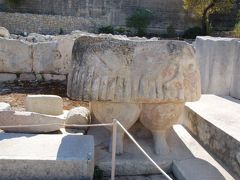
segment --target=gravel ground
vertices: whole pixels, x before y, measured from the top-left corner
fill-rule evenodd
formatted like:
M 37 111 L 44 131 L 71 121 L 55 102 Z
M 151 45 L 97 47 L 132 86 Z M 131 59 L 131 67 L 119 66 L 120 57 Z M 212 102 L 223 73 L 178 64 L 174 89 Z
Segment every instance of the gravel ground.
M 0 102 L 4 102 L 9 103 L 12 107 L 13 110 L 23 111 L 25 110 L 24 106 L 25 98 L 28 94 L 41 94 L 58 95 L 62 97 L 64 102 L 64 109 L 67 110 L 77 106 L 81 106 L 88 107 L 88 102 L 74 101 L 68 98 L 66 94 L 67 90 L 66 86 L 67 88 L 66 82 L 56 82 L 58 81 L 44 82 L 34 81 L 30 82 L 14 81 L 16 82 L 8 83 L 0 83 Z

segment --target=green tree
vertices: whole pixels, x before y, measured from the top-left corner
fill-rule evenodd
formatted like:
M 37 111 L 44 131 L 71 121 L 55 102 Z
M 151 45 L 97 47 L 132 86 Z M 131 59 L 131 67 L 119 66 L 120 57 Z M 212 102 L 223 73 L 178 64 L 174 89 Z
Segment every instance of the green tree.
M 209 15 L 215 13 L 226 13 L 230 11 L 234 4 L 235 0 L 182 0 L 184 1 L 183 4 L 184 9 L 187 10 L 195 15 L 196 17 L 201 18 L 202 30 L 203 35 L 206 35 L 207 33 L 209 22 Z
M 126 23 L 128 27 L 135 28 L 137 31 L 138 36 L 144 36 L 146 33 L 146 29 L 149 25 L 151 22 L 153 15 L 153 14 L 150 10 L 146 9 L 138 9 L 133 12 L 133 14 L 128 18 L 127 19 L 127 23 Z

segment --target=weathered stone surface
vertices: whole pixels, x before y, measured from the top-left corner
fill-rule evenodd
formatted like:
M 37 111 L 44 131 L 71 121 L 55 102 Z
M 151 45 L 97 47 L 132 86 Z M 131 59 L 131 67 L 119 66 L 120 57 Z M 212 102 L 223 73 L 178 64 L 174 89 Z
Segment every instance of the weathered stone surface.
M 26 42 L 24 42 L 17 40 L 8 39 L 0 38 L 0 72 L 9 72 L 13 73 L 26 72 L 31 72 L 32 70 L 32 53 L 31 44 Z
M 240 101 L 229 97 L 223 98 L 213 95 L 202 95 L 201 99 L 196 102 L 190 102 L 186 103 L 185 108 L 184 119 L 183 123 L 186 128 L 197 138 L 200 143 L 204 146 L 213 154 L 217 157 L 232 171 L 240 177 L 240 167 L 238 162 L 235 156 L 239 153 L 240 147 Z
M 36 80 L 36 78 L 35 74 L 31 73 L 23 73 L 21 74 L 20 75 L 19 80 L 24 81 L 32 81 Z
M 146 103 L 173 102 L 181 102 L 198 100 L 200 96 L 200 77 L 194 53 L 193 47 L 188 43 L 181 41 L 161 40 L 163 41 L 147 40 L 132 40 L 119 36 L 92 36 L 82 36 L 75 41 L 73 49 L 72 66 L 68 81 L 68 96 L 74 99 L 89 101 L 101 101 L 124 102 Z
M 30 133 L 44 133 L 56 131 L 65 125 L 64 124 L 65 118 L 64 118 L 60 116 L 51 116 L 37 113 L 29 112 L 9 111 L 0 111 L 0 126 L 16 126 L 23 125 L 21 126 L 28 125 L 33 125 L 30 127 L 1 127 L 1 129 L 7 132 L 11 132 Z
M 13 81 L 17 79 L 17 78 L 16 74 L 6 73 L 0 73 L 0 82 Z
M 51 134 L 38 135 L 34 134 L 24 134 L 4 133 L 0 133 L 0 169 L 1 179 L 8 180 L 24 179 L 35 180 L 73 180 L 77 179 L 86 180 L 92 179 L 94 170 L 94 141 L 92 136 L 73 135 Z
M 96 118 L 98 120 L 102 123 L 112 123 L 113 119 L 117 119 L 126 129 L 129 129 L 138 119 L 141 112 L 141 104 L 127 103 L 121 103 L 103 102 L 99 102 L 95 101 L 97 102 L 91 102 L 90 105 L 91 110 Z M 120 128 L 118 128 L 117 133 L 117 151 L 116 149 L 117 154 L 119 154 L 123 153 L 123 147 L 124 131 Z M 112 127 L 108 127 L 107 126 L 108 130 L 112 130 Z M 111 150 L 111 144 L 110 142 L 109 146 L 110 152 Z
M 173 166 L 173 172 L 177 179 L 186 180 L 190 179 L 199 180 L 207 179 L 216 180 L 225 180 L 224 176 L 213 166 L 206 161 L 199 159 L 189 159 L 185 160 L 179 161 L 174 161 Z
M 10 37 L 10 33 L 9 32 L 6 28 L 2 27 L 0 27 L 0 37 L 10 38 L 8 37 Z
M 90 112 L 87 108 L 83 107 L 76 107 L 72 109 L 71 109 L 68 114 L 67 117 L 65 124 L 75 124 L 84 125 L 89 124 L 91 123 L 91 119 Z M 85 128 L 78 128 L 81 129 L 87 129 Z
M 210 37 L 197 37 L 196 42 L 195 40 L 196 55 L 200 68 L 201 75 L 201 79 L 202 93 L 205 94 L 211 94 L 222 95 L 226 96 L 230 95 L 239 99 L 240 97 L 240 57 L 240 43 L 239 39 L 231 38 L 222 38 Z
M 63 74 L 67 74 L 69 70 L 69 68 L 74 40 L 73 36 L 67 35 L 69 36 L 64 36 L 56 37 L 51 41 L 33 44 L 33 71 L 37 73 L 50 73 Z
M 62 75 L 50 74 L 43 74 L 43 79 L 46 81 L 53 81 L 51 80 L 58 81 L 62 81 L 66 80 L 66 75 Z
M 168 153 L 169 153 L 169 149 L 168 144 L 166 140 L 166 133 L 173 124 L 176 123 L 180 116 L 183 111 L 184 105 L 184 103 L 175 103 L 177 104 L 171 103 L 166 103 L 164 104 L 143 104 L 140 120 L 144 126 L 152 132 L 154 142 L 155 146 L 155 153 L 157 154 L 164 155 Z
M 25 103 L 27 112 L 28 111 L 35 112 L 43 114 L 52 115 L 61 115 L 63 112 L 63 101 L 61 97 L 60 96 L 52 95 L 29 95 L 26 97 L 26 101 Z
M 12 109 L 11 108 L 10 104 L 4 102 L 0 102 L 0 111 L 4 111 Z

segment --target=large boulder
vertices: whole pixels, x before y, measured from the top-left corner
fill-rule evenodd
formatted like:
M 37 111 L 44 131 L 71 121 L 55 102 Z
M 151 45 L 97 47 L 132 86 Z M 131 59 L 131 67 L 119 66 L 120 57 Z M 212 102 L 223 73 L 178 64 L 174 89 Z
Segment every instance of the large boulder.
M 72 66 L 68 81 L 68 96 L 74 99 L 88 101 L 104 101 L 142 103 L 179 102 L 191 101 L 198 100 L 201 94 L 200 87 L 200 76 L 193 47 L 189 44 L 183 41 L 163 40 L 147 40 L 143 39 L 133 40 L 119 36 L 110 36 L 84 35 L 75 41 L 73 49 Z
M 0 27 L 0 37 L 2 37 L 9 38 L 10 36 L 10 34 L 8 30 L 4 27 Z
M 113 119 L 117 119 L 128 130 L 138 119 L 142 112 L 141 120 L 145 127 L 151 131 L 154 137 L 155 151 L 158 154 L 167 154 L 169 150 L 166 140 L 166 131 L 175 123 L 182 112 L 183 103 L 187 101 L 195 101 L 199 99 L 201 94 L 200 85 L 200 75 L 194 52 L 192 45 L 182 41 L 164 40 L 160 41 L 155 39 L 131 38 L 130 39 L 125 36 L 99 35 L 83 35 L 75 41 L 73 48 L 72 67 L 68 79 L 68 87 L 67 92 L 69 97 L 73 99 L 87 101 L 91 101 L 91 110 L 97 119 L 103 123 L 112 123 Z M 119 154 L 123 153 L 123 142 L 124 132 L 118 129 L 117 138 L 117 147 L 116 152 Z
M 52 115 L 59 115 L 63 114 L 63 100 L 60 96 L 52 95 L 28 95 L 25 102 L 26 110 L 31 112 L 35 112 L 43 114 Z
M 51 116 L 37 113 L 29 112 L 9 111 L 0 111 L 0 129 L 4 130 L 6 132 L 10 132 L 31 133 L 44 133 L 56 131 L 60 129 L 60 128 L 64 126 L 64 122 L 65 120 L 64 116 Z M 5 127 L 7 126 L 14 126 L 12 127 Z M 20 126 L 24 126 L 25 127 L 20 127 Z

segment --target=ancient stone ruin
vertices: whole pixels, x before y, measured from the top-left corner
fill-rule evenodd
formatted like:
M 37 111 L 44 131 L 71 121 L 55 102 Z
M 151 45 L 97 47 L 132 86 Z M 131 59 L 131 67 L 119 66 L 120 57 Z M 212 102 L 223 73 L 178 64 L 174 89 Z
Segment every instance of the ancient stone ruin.
M 165 154 L 169 151 L 165 136 L 166 131 L 177 121 L 183 110 L 184 102 L 189 101 L 197 101 L 200 97 L 200 76 L 198 67 L 194 53 L 193 47 L 185 42 L 177 41 L 173 41 L 145 40 L 141 39 L 135 40 L 113 36 L 106 36 L 82 36 L 75 41 L 73 49 L 72 66 L 72 70 L 69 75 L 68 82 L 68 96 L 73 99 L 91 102 L 91 109 L 96 118 L 101 122 L 111 122 L 114 118 L 118 120 L 128 129 L 137 121 L 139 117 L 144 126 L 152 131 L 155 145 L 155 152 L 158 154 Z M 118 130 L 117 153 L 123 153 L 123 131 Z

